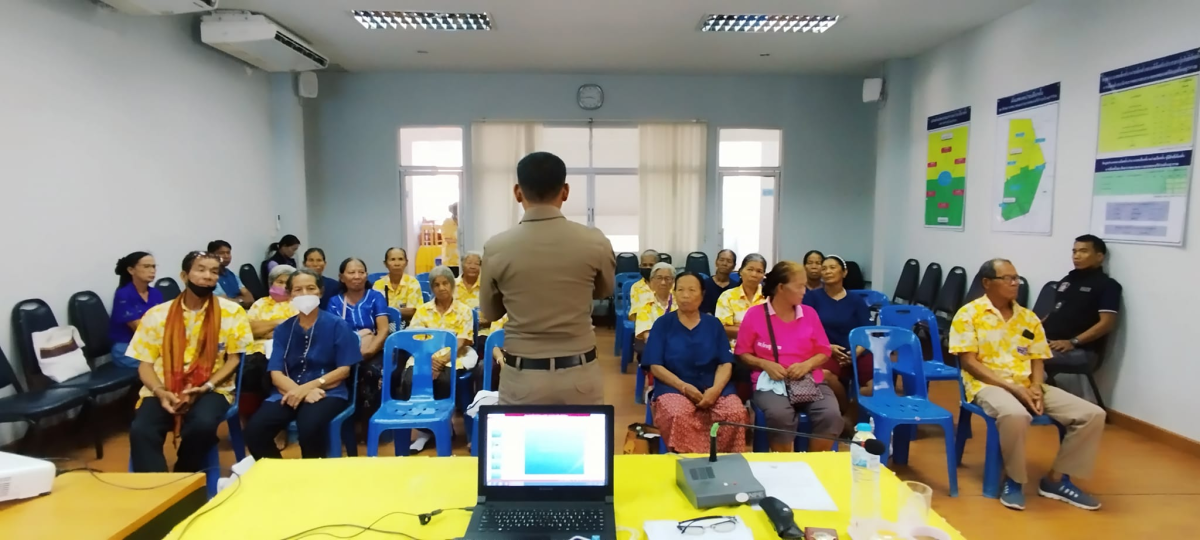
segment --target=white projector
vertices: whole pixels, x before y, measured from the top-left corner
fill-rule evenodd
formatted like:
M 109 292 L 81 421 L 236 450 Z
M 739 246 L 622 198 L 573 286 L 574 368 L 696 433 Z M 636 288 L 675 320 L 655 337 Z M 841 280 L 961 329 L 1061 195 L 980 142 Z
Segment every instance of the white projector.
M 15 454 L 0 452 L 0 502 L 11 500 L 30 498 L 49 493 L 55 478 L 56 468 L 51 462 Z

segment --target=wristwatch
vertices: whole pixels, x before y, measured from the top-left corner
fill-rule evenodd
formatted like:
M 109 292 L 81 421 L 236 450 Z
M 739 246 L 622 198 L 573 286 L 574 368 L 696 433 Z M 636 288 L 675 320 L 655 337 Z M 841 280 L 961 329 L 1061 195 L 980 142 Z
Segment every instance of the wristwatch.
M 1069 341 L 1073 347 L 1077 347 L 1081 344 L 1079 340 L 1076 336 L 1075 338 L 1071 338 Z

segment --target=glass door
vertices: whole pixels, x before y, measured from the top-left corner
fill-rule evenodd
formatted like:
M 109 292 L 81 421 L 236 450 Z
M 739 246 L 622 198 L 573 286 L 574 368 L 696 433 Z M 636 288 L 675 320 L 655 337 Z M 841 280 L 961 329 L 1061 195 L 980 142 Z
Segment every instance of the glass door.
M 722 248 L 731 249 L 741 257 L 750 253 L 760 253 L 773 263 L 777 258 L 776 222 L 778 210 L 778 176 L 774 174 L 721 173 L 720 177 L 721 183 L 721 227 L 720 236 Z
M 404 246 L 409 254 L 410 266 L 414 274 L 428 271 L 442 256 L 442 241 L 440 230 L 446 220 L 451 217 L 449 206 L 460 202 L 460 188 L 462 180 L 462 173 L 441 173 L 439 174 L 403 174 L 402 181 L 405 223 L 405 233 Z M 461 232 L 459 236 L 461 246 Z

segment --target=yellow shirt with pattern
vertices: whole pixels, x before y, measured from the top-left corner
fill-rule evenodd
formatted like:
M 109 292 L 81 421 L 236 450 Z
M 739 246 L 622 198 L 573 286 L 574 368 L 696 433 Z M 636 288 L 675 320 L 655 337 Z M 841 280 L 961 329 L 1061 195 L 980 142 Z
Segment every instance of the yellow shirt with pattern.
M 630 297 L 630 318 L 634 318 L 637 310 L 645 304 L 654 300 L 654 294 L 645 278 L 635 282 L 631 288 Z
M 444 313 L 440 313 L 435 305 L 436 301 L 432 300 L 418 306 L 408 328 L 418 328 L 446 330 L 455 334 L 456 338 L 471 343 L 473 339 L 474 321 L 472 309 L 465 304 L 456 300 L 451 305 Z M 443 348 L 434 354 L 447 352 L 447 348 Z M 406 365 L 412 365 L 412 359 Z
M 128 348 L 127 355 L 140 361 L 153 364 L 154 370 L 160 381 L 165 380 L 163 359 L 161 355 L 165 326 L 168 312 L 173 302 L 167 302 L 150 308 L 142 318 Z M 223 367 L 227 355 L 235 355 L 245 352 L 252 342 L 253 337 L 245 310 L 234 301 L 214 296 L 210 301 L 218 301 L 221 318 L 219 334 L 219 351 L 213 367 L 214 373 Z M 198 311 L 183 308 L 183 316 L 188 344 L 184 352 L 185 369 L 190 366 L 197 352 L 202 326 L 207 308 L 207 304 Z M 216 387 L 215 391 L 232 401 L 237 375 L 233 375 Z M 151 390 L 143 386 L 139 393 L 142 398 L 153 397 Z
M 765 299 L 760 286 L 752 299 L 747 297 L 743 287 L 739 285 L 724 292 L 719 297 L 714 314 L 725 326 L 740 325 L 743 317 L 750 307 L 764 303 Z
M 248 321 L 279 321 L 286 320 L 298 314 L 298 312 L 288 301 L 278 302 L 268 296 L 255 301 L 247 313 Z M 272 341 L 274 337 L 267 337 L 254 340 L 246 349 L 245 354 L 251 354 L 258 353 L 266 355 L 268 346 Z
M 463 278 L 459 277 L 456 281 L 455 299 L 465 304 L 474 309 L 479 307 L 479 293 L 481 281 L 477 275 L 474 285 L 467 285 Z
M 635 328 L 634 336 L 639 336 L 644 332 L 649 331 L 657 319 L 665 314 L 669 311 L 677 311 L 677 306 L 673 301 L 673 296 L 669 296 L 667 304 L 660 304 L 652 294 L 650 302 L 641 305 L 636 311 Z
M 1032 371 L 1032 361 L 1046 359 L 1052 356 L 1042 325 L 1037 315 L 1031 310 L 1014 303 L 1012 316 L 1006 321 L 986 295 L 963 306 L 956 314 L 951 325 L 949 348 L 950 353 L 975 352 L 979 362 L 1004 380 L 1029 388 Z M 987 385 L 963 370 L 962 375 L 966 396 L 969 401 Z
M 385 275 L 376 281 L 372 288 L 384 294 L 388 306 L 396 308 L 407 307 L 414 308 L 424 303 L 420 282 L 413 276 L 404 273 L 398 288 L 392 285 L 390 277 Z
M 489 334 L 497 331 L 502 329 L 509 318 L 507 313 L 502 318 L 497 321 L 491 323 L 488 329 Z

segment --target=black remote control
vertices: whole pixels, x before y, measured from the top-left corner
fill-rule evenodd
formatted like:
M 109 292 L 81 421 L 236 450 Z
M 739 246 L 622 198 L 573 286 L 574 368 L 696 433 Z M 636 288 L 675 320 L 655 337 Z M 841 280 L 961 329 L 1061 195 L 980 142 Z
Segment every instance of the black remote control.
M 793 512 L 791 508 L 780 500 L 773 497 L 765 497 L 759 503 L 761 507 L 773 524 L 777 535 L 782 539 L 804 539 L 804 534 L 800 527 L 795 523 Z

